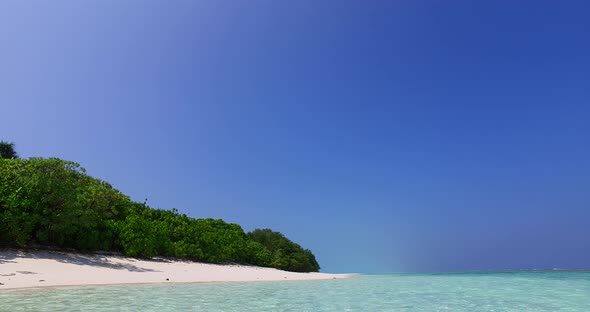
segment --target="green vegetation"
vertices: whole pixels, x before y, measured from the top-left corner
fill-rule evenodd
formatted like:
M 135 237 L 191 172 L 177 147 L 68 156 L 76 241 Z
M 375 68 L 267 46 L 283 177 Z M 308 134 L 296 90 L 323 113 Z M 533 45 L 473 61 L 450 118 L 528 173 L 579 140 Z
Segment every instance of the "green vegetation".
M 292 242 L 279 232 L 275 232 L 269 229 L 257 229 L 247 234 L 254 241 L 261 244 L 271 253 L 269 259 L 271 267 L 279 268 L 284 270 L 300 272 L 315 271 L 319 271 L 320 267 L 313 254 L 310 250 L 304 249 L 300 246 Z
M 119 251 L 129 256 L 147 258 L 157 256 L 172 257 L 212 263 L 237 263 L 273 267 L 286 270 L 302 272 L 319 271 L 319 266 L 313 254 L 287 239 L 282 234 L 266 229 L 245 233 L 239 225 L 212 219 L 194 219 L 178 212 L 151 208 L 144 203 L 134 202 L 106 182 L 89 176 L 79 164 L 55 158 L 46 159 L 40 158 L 18 159 L 11 143 L 2 142 L 0 165 L 0 245 L 24 247 L 33 246 L 52 246 L 83 251 Z
M 18 156 L 14 148 L 14 143 L 7 142 L 3 141 L 0 141 L 0 158 L 4 158 L 9 159 L 18 158 Z

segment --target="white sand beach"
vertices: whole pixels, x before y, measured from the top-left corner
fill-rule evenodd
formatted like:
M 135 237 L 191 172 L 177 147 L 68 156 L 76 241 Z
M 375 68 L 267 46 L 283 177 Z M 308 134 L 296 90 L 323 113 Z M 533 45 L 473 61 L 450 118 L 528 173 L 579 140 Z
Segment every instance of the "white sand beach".
M 22 288 L 64 286 L 152 283 L 234 282 L 255 281 L 280 281 L 338 279 L 350 277 L 350 274 L 302 273 L 288 272 L 270 268 L 236 265 L 218 265 L 193 262 L 162 259 L 144 260 L 108 255 L 96 255 L 50 251 L 32 251 L 0 250 L 0 290 Z

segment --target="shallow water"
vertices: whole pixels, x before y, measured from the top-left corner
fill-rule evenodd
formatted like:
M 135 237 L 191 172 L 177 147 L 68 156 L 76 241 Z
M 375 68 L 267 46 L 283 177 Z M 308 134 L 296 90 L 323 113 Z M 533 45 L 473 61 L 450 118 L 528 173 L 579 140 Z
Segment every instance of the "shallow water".
M 590 311 L 590 272 L 505 272 L 501 273 L 410 274 L 376 275 L 361 275 L 350 279 L 318 281 L 181 284 L 59 288 L 0 291 L 0 311 Z

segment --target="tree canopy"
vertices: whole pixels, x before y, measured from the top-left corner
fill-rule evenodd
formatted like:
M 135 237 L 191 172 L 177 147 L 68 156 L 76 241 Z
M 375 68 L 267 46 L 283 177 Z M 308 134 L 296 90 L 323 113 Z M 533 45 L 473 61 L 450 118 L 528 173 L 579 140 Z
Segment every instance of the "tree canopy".
M 0 159 L 0 245 L 24 247 L 33 246 L 52 246 L 83 251 L 118 251 L 133 257 L 152 257 L 157 256 L 172 257 L 212 263 L 236 263 L 271 267 L 298 272 L 319 271 L 319 266 L 312 252 L 302 248 L 279 233 L 266 229 L 246 233 L 239 225 L 216 219 L 195 219 L 173 210 L 154 209 L 143 203 L 134 202 L 106 182 L 89 176 L 79 164 L 55 158 L 45 159 L 41 158 L 19 159 L 15 157 L 4 158 Z
M 0 158 L 10 159 L 17 158 L 18 158 L 18 156 L 14 148 L 14 143 L 4 141 L 0 141 Z
M 257 229 L 248 234 L 252 239 L 254 241 L 261 244 L 271 252 L 270 261 L 271 266 L 285 270 L 298 272 L 319 271 L 320 267 L 313 254 L 310 250 L 304 249 L 299 245 L 289 240 L 281 233 L 272 231 L 271 229 Z

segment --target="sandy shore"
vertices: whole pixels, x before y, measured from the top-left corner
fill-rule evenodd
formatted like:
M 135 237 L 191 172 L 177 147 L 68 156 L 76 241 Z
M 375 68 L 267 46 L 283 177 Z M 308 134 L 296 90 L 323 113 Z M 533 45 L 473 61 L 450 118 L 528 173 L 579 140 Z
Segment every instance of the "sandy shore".
M 288 272 L 275 269 L 236 265 L 217 265 L 192 262 L 163 260 L 142 260 L 117 256 L 93 255 L 47 251 L 30 251 L 0 250 L 0 290 L 5 289 L 40 287 L 92 285 L 150 283 L 180 283 L 203 282 L 256 281 L 279 281 L 335 279 L 346 278 L 352 276 L 345 274 L 303 273 Z

